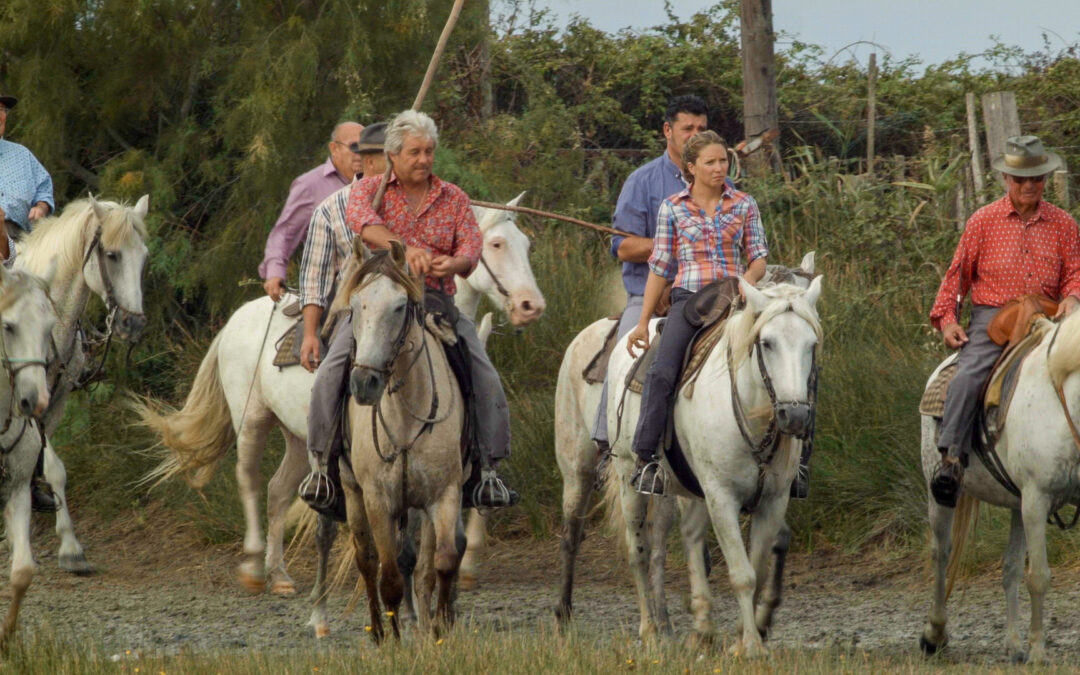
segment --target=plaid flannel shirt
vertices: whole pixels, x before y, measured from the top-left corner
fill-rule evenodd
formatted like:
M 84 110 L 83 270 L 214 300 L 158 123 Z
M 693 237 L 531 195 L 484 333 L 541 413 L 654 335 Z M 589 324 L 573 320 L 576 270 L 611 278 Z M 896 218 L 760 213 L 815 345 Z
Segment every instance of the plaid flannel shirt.
M 352 186 L 348 185 L 330 195 L 316 207 L 309 225 L 300 270 L 300 306 L 314 304 L 327 309 L 331 300 L 331 294 L 341 267 L 352 253 L 352 241 L 355 235 L 346 223 L 347 206 Z

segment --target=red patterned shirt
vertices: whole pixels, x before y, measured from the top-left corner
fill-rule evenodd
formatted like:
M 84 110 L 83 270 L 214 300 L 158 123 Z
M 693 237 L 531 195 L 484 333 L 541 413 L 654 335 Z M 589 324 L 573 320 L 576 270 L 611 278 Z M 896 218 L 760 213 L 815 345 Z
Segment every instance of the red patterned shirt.
M 358 235 L 366 225 L 384 225 L 409 246 L 425 249 L 436 255 L 463 256 L 471 262 L 470 273 L 478 264 L 483 244 L 483 239 L 466 193 L 455 185 L 432 175 L 427 196 L 415 214 L 409 208 L 404 190 L 395 176 L 390 178 L 380 215 L 372 210 L 371 204 L 381 180 L 381 176 L 366 177 L 354 184 L 349 199 L 346 216 L 346 224 Z M 440 279 L 430 275 L 425 278 L 425 285 L 452 295 L 457 291 L 452 277 Z
M 1065 211 L 1045 201 L 1041 201 L 1034 216 L 1026 222 L 1022 221 L 1008 195 L 979 209 L 969 219 L 951 264 L 942 281 L 930 315 L 931 323 L 938 330 L 956 321 L 960 303 L 970 290 L 973 304 L 1000 307 L 1013 298 L 1035 292 L 1059 300 L 1070 295 L 1080 296 L 1080 231 L 1075 220 Z

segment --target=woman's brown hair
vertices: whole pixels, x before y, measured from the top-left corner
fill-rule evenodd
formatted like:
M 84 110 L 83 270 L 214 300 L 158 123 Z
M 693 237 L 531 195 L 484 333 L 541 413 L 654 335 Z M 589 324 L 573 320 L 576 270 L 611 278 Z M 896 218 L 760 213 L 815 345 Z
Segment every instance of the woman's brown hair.
M 727 145 L 717 133 L 711 130 L 707 130 L 696 134 L 687 141 L 683 149 L 682 164 L 681 170 L 684 178 L 687 182 L 692 184 L 694 179 L 688 168 L 689 164 L 696 162 L 702 150 L 706 147 L 713 144 L 720 144 L 727 151 Z

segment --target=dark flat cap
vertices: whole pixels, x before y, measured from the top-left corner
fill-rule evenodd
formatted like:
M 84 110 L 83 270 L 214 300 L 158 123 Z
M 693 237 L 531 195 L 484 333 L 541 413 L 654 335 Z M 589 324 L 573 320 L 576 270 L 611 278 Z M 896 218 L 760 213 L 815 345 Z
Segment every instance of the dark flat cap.
M 355 153 L 369 153 L 382 152 L 384 149 L 386 133 L 387 123 L 383 122 L 379 122 L 366 126 L 362 131 L 358 141 L 350 144 L 350 150 Z
M 4 105 L 8 109 L 14 108 L 17 103 L 18 99 L 12 96 L 6 95 L 0 95 L 0 104 Z

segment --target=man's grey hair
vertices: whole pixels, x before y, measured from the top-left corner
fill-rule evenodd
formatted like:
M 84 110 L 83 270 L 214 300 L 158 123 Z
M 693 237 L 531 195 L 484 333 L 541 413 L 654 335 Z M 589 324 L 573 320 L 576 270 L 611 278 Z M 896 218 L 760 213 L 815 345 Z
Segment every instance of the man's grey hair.
M 438 132 L 435 122 L 425 113 L 412 110 L 406 110 L 396 115 L 389 124 L 386 132 L 385 151 L 389 154 L 399 154 L 403 148 L 405 137 L 411 135 L 430 140 L 437 146 L 438 142 Z

